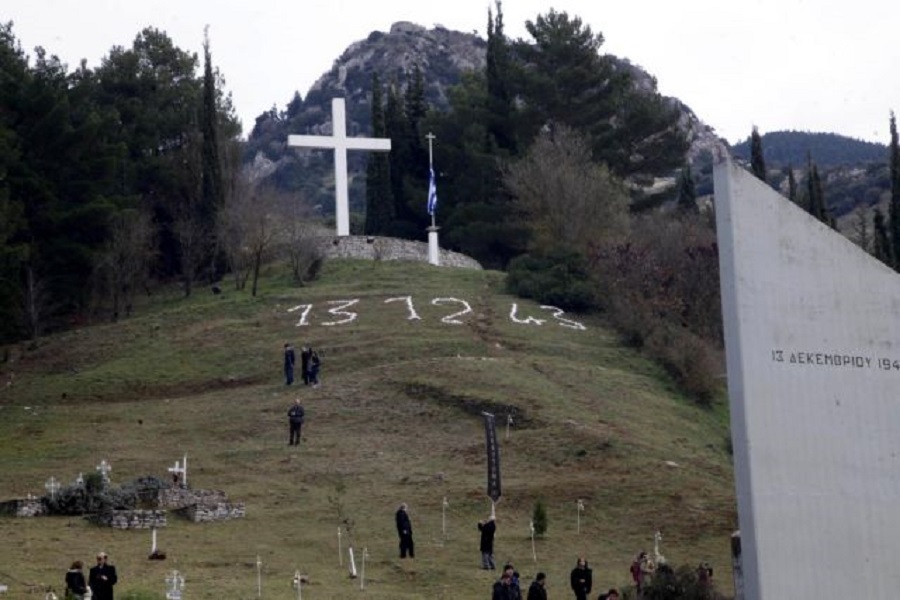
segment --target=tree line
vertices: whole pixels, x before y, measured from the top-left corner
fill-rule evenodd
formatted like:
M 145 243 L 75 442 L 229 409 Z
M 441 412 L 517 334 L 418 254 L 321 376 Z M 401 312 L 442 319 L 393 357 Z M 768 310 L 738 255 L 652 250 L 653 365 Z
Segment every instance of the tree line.
M 208 36 L 204 40 L 202 58 L 178 48 L 164 32 L 153 28 L 142 29 L 129 48 L 114 46 L 93 70 L 84 61 L 72 72 L 56 57 L 37 47 L 33 64 L 14 35 L 12 22 L 0 27 L 0 341 L 39 337 L 42 333 L 101 314 L 117 319 L 132 312 L 135 295 L 150 292 L 149 281 L 180 281 L 187 296 L 198 283 L 209 284 L 232 272 L 239 288 L 252 276 L 254 291 L 260 264 L 278 232 L 282 239 L 301 236 L 295 221 L 272 217 L 277 211 L 298 213 L 279 193 L 248 181 L 240 171 L 240 126 L 220 72 L 213 66 Z M 291 259 L 296 275 L 302 279 L 311 262 L 302 244 L 294 244 Z

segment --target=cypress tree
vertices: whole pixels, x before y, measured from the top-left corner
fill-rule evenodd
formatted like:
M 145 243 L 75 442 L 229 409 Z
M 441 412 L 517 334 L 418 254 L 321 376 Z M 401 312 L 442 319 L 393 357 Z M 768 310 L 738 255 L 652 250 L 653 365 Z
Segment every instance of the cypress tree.
M 788 190 L 789 198 L 792 202 L 796 203 L 798 202 L 797 191 L 797 183 L 794 175 L 794 171 L 792 165 L 788 164 Z
M 876 258 L 889 265 L 893 264 L 892 255 L 892 251 L 884 216 L 880 209 L 876 208 L 874 211 L 873 224 L 874 233 L 873 246 L 873 253 Z
M 201 124 L 202 143 L 201 150 L 202 195 L 199 212 L 201 235 L 211 242 L 218 213 L 224 204 L 224 194 L 223 175 L 221 163 L 218 130 L 218 115 L 216 101 L 216 85 L 213 73 L 207 25 L 204 34 L 203 50 L 204 54 L 204 69 L 202 99 Z M 216 273 L 216 251 L 211 249 L 210 274 L 210 281 L 214 280 Z
M 374 152 L 369 154 L 368 159 L 366 181 L 366 210 L 365 233 L 369 235 L 383 235 L 388 233 L 395 214 L 391 190 L 390 167 L 388 153 Z M 372 79 L 372 122 L 373 136 L 378 138 L 387 136 L 385 120 L 383 94 L 378 74 L 374 73 Z
M 898 146 L 898 135 L 895 116 L 892 110 L 890 114 L 890 133 L 891 137 L 890 148 L 890 174 L 891 194 L 889 214 L 889 237 L 891 245 L 891 255 L 893 259 L 892 265 L 896 270 L 900 270 L 900 146 Z
M 497 0 L 496 5 L 497 13 L 495 18 L 488 9 L 488 27 L 485 74 L 487 87 L 488 133 L 488 148 L 495 146 L 512 154 L 516 153 L 513 94 L 511 90 L 511 65 L 509 45 L 504 33 L 502 3 Z
M 763 182 L 766 182 L 766 168 L 764 158 L 761 138 L 758 132 L 758 128 L 754 125 L 751 136 L 751 169 L 754 175 Z

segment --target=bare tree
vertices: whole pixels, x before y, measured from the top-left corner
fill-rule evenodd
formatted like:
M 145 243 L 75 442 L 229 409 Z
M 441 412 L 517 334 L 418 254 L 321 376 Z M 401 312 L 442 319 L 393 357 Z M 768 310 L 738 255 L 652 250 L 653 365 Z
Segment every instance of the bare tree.
M 126 210 L 115 214 L 110 225 L 110 237 L 95 268 L 95 275 L 104 295 L 109 297 L 112 303 L 112 320 L 117 321 L 123 308 L 126 316 L 130 316 L 133 304 L 133 299 L 137 289 L 146 283 L 151 263 L 156 253 L 155 230 L 150 214 L 144 211 L 134 210 Z
M 588 142 L 574 130 L 566 126 L 555 124 L 544 129 L 525 157 L 505 169 L 504 183 L 516 198 L 518 207 L 525 213 L 532 228 L 533 250 L 542 250 L 563 246 L 584 254 L 591 246 L 627 231 L 628 218 L 627 214 L 628 196 L 624 185 L 613 176 L 605 165 L 593 163 Z

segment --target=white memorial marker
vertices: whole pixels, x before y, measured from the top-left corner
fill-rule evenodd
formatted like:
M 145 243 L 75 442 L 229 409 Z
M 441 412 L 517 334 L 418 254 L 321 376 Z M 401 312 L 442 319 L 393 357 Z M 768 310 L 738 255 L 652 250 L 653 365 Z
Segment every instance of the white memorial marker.
M 535 536 L 535 529 L 533 520 L 529 523 L 531 541 L 533 556 L 533 560 L 536 564 L 536 559 Z
M 83 473 L 80 472 L 76 479 L 75 478 L 74 485 L 77 487 L 83 487 L 84 485 L 84 480 Z
M 900 278 L 896 272 L 741 168 L 725 161 L 714 168 L 716 214 L 729 396 L 745 599 L 778 600 L 820 598 L 897 598 L 897 555 L 900 526 L 897 509 L 900 492 L 898 430 L 900 420 L 900 351 Z
M 299 570 L 296 570 L 294 575 L 293 584 L 296 589 L 298 594 L 297 597 L 298 600 L 302 600 L 302 576 Z
M 289 135 L 287 145 L 302 148 L 322 148 L 334 150 L 336 206 L 335 210 L 337 230 L 337 236 L 349 236 L 349 204 L 348 183 L 347 150 L 390 151 L 392 141 L 388 138 L 367 138 L 347 137 L 346 130 L 346 119 L 345 102 L 343 98 L 333 98 L 332 103 L 332 136 L 300 135 Z
M 338 546 L 339 562 L 339 566 L 343 566 L 342 552 L 341 535 L 341 528 L 342 527 L 338 526 L 337 531 Z
M 365 586 L 365 570 L 366 560 L 368 557 L 367 547 L 364 547 L 362 554 L 361 574 L 360 579 L 360 589 L 363 590 Z
M 166 600 L 181 600 L 184 586 L 184 576 L 176 570 L 172 570 L 165 578 L 167 589 Z
M 584 503 L 582 499 L 577 499 L 577 533 L 580 534 L 580 517 L 585 508 Z
M 44 486 L 46 490 L 50 493 L 52 500 L 55 500 L 55 496 L 57 492 L 60 488 L 60 484 L 55 478 L 51 476 L 47 481 Z
M 110 479 L 109 474 L 112 469 L 111 465 L 104 458 L 96 468 L 96 470 L 101 473 L 103 480 L 104 484 L 110 484 Z
M 257 555 L 257 559 L 256 563 L 257 571 L 258 594 L 258 598 L 262 597 L 261 573 L 262 562 L 259 555 Z
M 449 503 L 445 495 L 442 502 L 442 534 L 445 539 L 446 537 L 446 510 L 449 506 Z

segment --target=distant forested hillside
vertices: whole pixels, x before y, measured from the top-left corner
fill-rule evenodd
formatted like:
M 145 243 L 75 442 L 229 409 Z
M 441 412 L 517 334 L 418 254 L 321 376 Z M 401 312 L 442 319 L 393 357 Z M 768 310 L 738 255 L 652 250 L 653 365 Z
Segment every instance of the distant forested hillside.
M 792 131 L 778 131 L 764 134 L 761 138 L 764 156 L 767 166 L 771 167 L 791 165 L 798 166 L 805 164 L 809 154 L 820 168 L 826 167 L 856 165 L 874 162 L 883 162 L 887 160 L 887 146 L 855 139 L 831 133 L 816 133 Z M 731 149 L 734 155 L 745 160 L 750 161 L 750 136 L 745 140 Z

